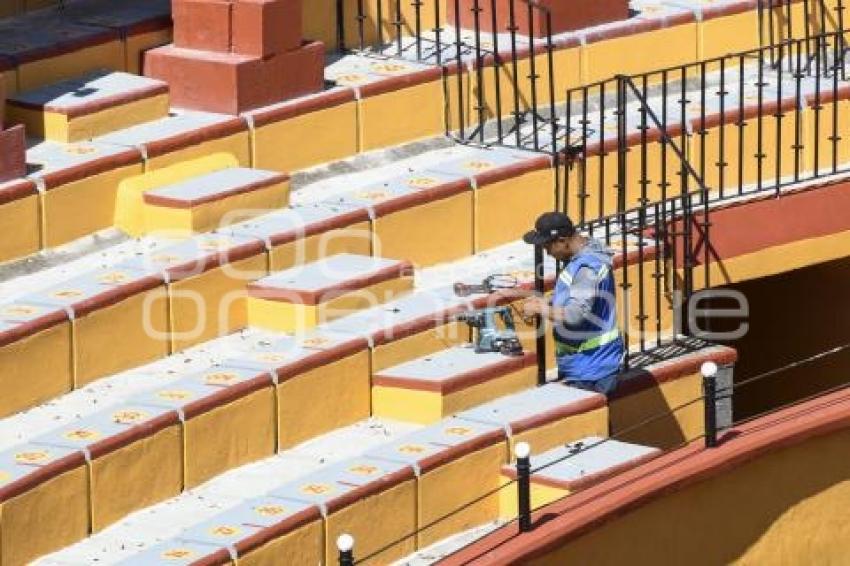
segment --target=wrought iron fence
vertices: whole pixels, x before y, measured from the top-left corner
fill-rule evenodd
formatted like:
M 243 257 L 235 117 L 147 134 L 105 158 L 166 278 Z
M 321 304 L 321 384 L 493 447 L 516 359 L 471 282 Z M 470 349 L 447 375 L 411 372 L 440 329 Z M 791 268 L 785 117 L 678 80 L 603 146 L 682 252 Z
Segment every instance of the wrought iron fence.
M 770 193 L 779 195 L 784 188 L 850 169 L 850 83 L 845 82 L 846 56 L 839 33 L 789 41 L 779 45 L 630 77 L 622 77 L 568 91 L 554 149 L 561 162 L 562 195 L 557 199 L 561 208 L 588 232 L 623 247 L 621 254 L 627 256 L 626 239 L 641 238 L 636 266 L 652 271 L 650 278 L 624 270 L 622 283 L 623 333 L 638 354 L 689 333 L 687 316 L 694 294 L 711 287 L 710 211 L 713 204 Z M 665 310 L 671 311 L 675 324 L 664 332 Z M 647 261 L 643 256 L 647 243 L 654 249 L 655 261 Z
M 505 146 L 552 154 L 558 170 L 555 201 L 558 209 L 567 213 L 591 236 L 618 250 L 624 262 L 620 274 L 621 333 L 631 348 L 628 362 L 651 359 L 654 353 L 691 340 L 684 313 L 698 291 L 711 288 L 710 216 L 712 204 L 771 192 L 778 195 L 787 186 L 850 170 L 850 83 L 846 82 L 846 43 L 842 0 L 760 0 L 759 5 L 761 48 L 556 92 L 552 21 L 547 9 L 532 0 L 507 0 L 507 13 L 500 15 L 496 0 L 450 1 L 444 15 L 438 2 L 412 1 L 408 13 L 397 0 L 388 20 L 382 11 L 371 31 L 363 0 L 357 0 L 358 48 L 443 66 L 447 92 L 456 107 L 446 126 L 461 141 Z M 716 400 L 730 397 L 730 390 L 718 391 L 712 376 L 705 376 L 705 395 L 635 425 L 639 427 L 696 403 L 705 402 L 705 442 L 710 447 L 717 444 Z M 426 11 L 434 24 L 427 30 Z M 521 27 L 518 6 L 524 11 Z M 498 34 L 500 22 L 508 22 Z
M 769 191 L 779 192 L 786 186 L 849 170 L 850 164 L 850 137 L 845 133 L 850 125 L 850 83 L 846 82 L 846 52 L 842 47 L 842 34 L 832 33 L 808 39 L 790 40 L 782 44 L 631 77 L 618 78 L 568 91 L 559 127 L 557 150 L 564 158 L 562 209 L 583 224 L 643 204 L 663 201 L 673 193 L 687 194 L 696 178 L 704 184 L 703 204 Z M 630 85 L 625 96 L 621 96 L 622 83 Z
M 810 39 L 819 35 L 845 30 L 844 21 L 844 13 L 845 9 L 843 0 L 759 0 L 758 8 L 760 46 L 774 46 L 795 39 Z
M 357 47 L 369 51 L 443 66 L 448 109 L 447 130 L 460 141 L 550 153 L 557 170 L 555 191 L 556 208 L 569 214 L 583 229 L 636 258 L 637 274 L 623 269 L 623 333 L 639 353 L 687 333 L 685 312 L 696 291 L 711 288 L 710 208 L 713 204 L 735 198 L 743 198 L 849 170 L 850 155 L 850 83 L 846 82 L 846 51 L 842 0 L 762 0 L 759 5 L 761 48 L 558 91 L 555 49 L 550 11 L 533 0 L 416 0 L 412 2 L 358 0 L 355 5 Z M 651 247 L 652 262 L 642 256 Z

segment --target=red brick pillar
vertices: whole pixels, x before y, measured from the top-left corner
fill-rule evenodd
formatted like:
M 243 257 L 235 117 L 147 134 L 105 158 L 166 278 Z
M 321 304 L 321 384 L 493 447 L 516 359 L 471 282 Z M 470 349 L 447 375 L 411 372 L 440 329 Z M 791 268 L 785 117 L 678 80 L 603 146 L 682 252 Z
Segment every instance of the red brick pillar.
M 5 87 L 2 75 L 0 75 L 0 183 L 25 176 L 26 171 L 25 154 L 26 149 L 24 131 L 24 127 L 19 125 L 6 129 L 5 124 Z
M 322 43 L 303 40 L 301 32 L 302 0 L 172 0 L 174 27 L 174 44 L 148 51 L 145 57 L 145 75 L 169 82 L 172 104 L 178 107 L 237 115 L 245 111 L 321 90 L 323 86 L 324 48 Z
M 553 35 L 629 18 L 628 0 L 536 0 L 536 4 L 543 6 L 549 10 Z M 511 2 L 514 9 L 514 21 L 518 34 L 528 36 L 529 32 L 536 37 L 543 37 L 546 33 L 545 11 L 532 8 L 529 19 L 529 2 L 524 0 L 496 0 L 495 5 L 498 32 L 505 33 L 509 31 Z M 460 0 L 460 26 L 465 29 L 474 29 L 475 25 L 474 9 L 476 0 Z M 478 22 L 481 31 L 492 32 L 491 0 L 478 0 L 479 15 Z M 447 21 L 450 25 L 456 25 L 455 2 L 450 0 L 447 5 L 448 12 Z

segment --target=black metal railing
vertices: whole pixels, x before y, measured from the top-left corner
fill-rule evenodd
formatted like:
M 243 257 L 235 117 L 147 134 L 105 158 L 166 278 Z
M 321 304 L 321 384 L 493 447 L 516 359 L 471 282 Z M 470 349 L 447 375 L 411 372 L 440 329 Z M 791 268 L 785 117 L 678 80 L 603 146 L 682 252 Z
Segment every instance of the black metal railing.
M 617 272 L 619 290 L 617 304 L 620 332 L 629 348 L 626 355 L 624 370 L 629 370 L 635 358 L 641 358 L 651 351 L 688 339 L 691 333 L 688 317 L 691 303 L 700 293 L 710 289 L 711 279 L 712 248 L 709 243 L 710 209 L 703 207 L 705 189 L 667 197 L 664 201 L 648 203 L 585 224 L 585 232 L 617 252 L 623 259 L 622 267 Z
M 653 428 L 663 422 L 678 421 L 682 412 L 702 408 L 703 430 L 664 447 L 664 452 L 672 452 L 699 441 L 709 450 L 723 445 L 725 432 L 753 420 L 849 388 L 850 383 L 844 382 L 816 393 L 781 404 L 754 416 L 736 419 L 731 403 L 737 393 L 753 384 L 780 377 L 789 370 L 804 366 L 850 350 L 850 343 L 839 346 L 742 380 L 732 384 L 731 366 L 723 366 L 710 361 L 703 364 L 700 370 L 703 385 L 701 394 L 676 405 L 651 414 L 644 415 L 606 437 L 587 444 L 573 443 L 564 455 L 537 465 L 528 456 L 534 447 L 517 443 L 515 450 L 516 478 L 503 480 L 495 487 L 453 509 L 369 554 L 356 554 L 356 548 L 352 551 L 353 538 L 340 543 L 339 565 L 347 565 L 365 563 L 398 544 L 450 519 L 477 503 L 497 496 L 506 489 L 514 492 L 517 502 L 518 514 L 505 524 L 504 528 L 516 528 L 517 534 L 531 532 L 546 519 L 536 520 L 533 514 L 544 507 L 575 496 L 590 487 L 584 487 L 536 508 L 531 503 L 530 489 L 531 477 L 562 462 L 574 459 L 604 444 L 618 440 L 633 442 L 643 434 L 654 435 Z M 617 489 L 630 482 L 639 481 L 643 475 L 612 484 L 611 489 Z M 697 341 L 687 351 L 697 351 L 705 346 Z
M 532 0 L 475 0 L 471 1 L 448 0 L 454 7 L 450 14 L 456 35 L 450 69 L 446 73 L 447 89 L 455 95 L 450 99 L 447 131 L 460 142 L 501 143 L 509 137 L 519 146 L 525 133 L 529 134 L 531 148 L 538 151 L 555 142 L 555 128 L 550 127 L 557 122 L 555 80 L 556 75 L 551 12 L 548 8 Z M 470 37 L 464 38 L 459 30 L 464 27 L 473 29 Z M 543 125 L 551 130 L 545 140 L 541 132 Z
M 841 50 L 841 34 L 827 34 L 804 40 L 790 40 L 782 44 L 631 77 L 620 76 L 612 80 L 568 91 L 557 143 L 553 155 L 560 157 L 563 193 L 555 200 L 584 230 L 611 246 L 619 246 L 622 257 L 632 256 L 631 269 L 621 269 L 621 332 L 632 349 L 628 358 L 689 334 L 688 309 L 696 293 L 712 288 L 711 205 L 731 199 L 769 193 L 778 195 L 784 187 L 850 170 L 850 141 L 844 133 L 850 126 L 850 83 L 845 83 L 846 53 Z M 770 50 L 776 51 L 777 66 L 769 64 Z
M 825 0 L 760 0 L 758 4 L 759 38 L 761 47 L 776 46 L 789 40 L 808 39 L 827 33 L 833 33 L 845 30 L 844 15 L 844 0 L 836 0 L 832 3 Z
M 624 340 L 631 346 L 626 368 L 670 347 L 691 342 L 686 314 L 696 293 L 711 286 L 710 214 L 713 203 L 770 192 L 779 195 L 784 187 L 850 170 L 850 139 L 844 132 L 850 128 L 850 84 L 846 83 L 846 50 L 842 0 L 830 8 L 821 0 L 760 2 L 762 48 L 632 76 L 623 76 L 566 91 L 561 99 L 555 91 L 551 21 L 545 9 L 532 1 L 511 0 L 503 50 L 495 33 L 486 44 L 483 18 L 489 4 L 490 30 L 496 30 L 499 19 L 494 0 L 471 1 L 471 13 L 462 12 L 459 0 L 451 0 L 454 40 L 442 43 L 440 23 L 435 24 L 431 54 L 421 45 L 396 43 L 398 55 L 413 48 L 417 58 L 431 56 L 445 68 L 446 86 L 458 108 L 446 127 L 462 142 L 472 141 L 548 153 L 556 160 L 556 207 L 572 216 L 589 235 L 618 250 L 623 259 L 618 306 Z M 719 387 L 715 373 L 704 374 L 702 395 L 612 434 L 612 438 L 624 438 L 642 427 L 702 402 L 705 432 L 681 444 L 703 438 L 707 447 L 718 446 L 720 429 L 730 424 L 719 417 L 718 403 L 766 375 Z M 426 529 L 502 489 L 527 489 L 527 481 L 512 481 L 435 520 Z M 529 11 L 524 35 L 517 24 L 517 3 Z M 523 505 L 522 530 L 533 528 L 528 505 Z M 543 39 L 533 25 L 542 21 Z M 524 472 L 540 471 L 522 463 Z M 413 21 L 420 30 L 418 10 Z M 527 504 L 527 492 L 518 499 Z
M 540 149 L 548 143 L 539 139 L 539 124 L 553 124 L 557 118 L 551 101 L 556 100 L 552 18 L 549 9 L 535 0 L 364 0 L 350 1 L 338 0 L 337 5 L 337 38 L 342 50 L 351 49 L 364 53 L 399 58 L 443 67 L 446 80 L 447 118 L 446 131 L 462 142 L 485 142 L 489 136 L 501 141 L 511 134 L 518 145 L 527 122 L 535 149 Z M 485 131 L 484 125 L 492 121 L 492 131 Z
M 700 62 L 629 77 L 625 108 L 618 98 L 622 77 L 568 91 L 557 150 L 565 157 L 563 209 L 583 224 L 643 203 L 664 201 L 672 192 L 688 193 L 688 183 L 697 178 L 703 181 L 704 204 L 765 191 L 779 192 L 785 186 L 848 170 L 850 163 L 850 138 L 844 133 L 850 119 L 850 83 L 846 83 L 846 52 L 841 50 L 842 34 L 832 33 Z M 776 66 L 768 64 L 771 51 L 776 53 Z

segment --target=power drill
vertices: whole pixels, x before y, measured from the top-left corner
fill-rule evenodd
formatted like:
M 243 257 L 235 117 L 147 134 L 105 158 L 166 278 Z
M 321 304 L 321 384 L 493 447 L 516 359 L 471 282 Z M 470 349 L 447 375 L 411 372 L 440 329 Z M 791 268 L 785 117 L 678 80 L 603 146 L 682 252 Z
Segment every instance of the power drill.
M 490 307 L 458 314 L 454 316 L 455 321 L 467 323 L 475 335 L 475 352 L 479 354 L 490 352 L 500 353 L 509 356 L 522 356 L 522 344 L 516 334 L 516 327 L 510 307 Z
M 511 356 L 523 355 L 523 347 L 517 336 L 515 323 L 510 306 L 498 306 L 474 310 L 456 315 L 453 319 L 465 323 L 472 329 L 475 336 L 475 352 L 480 353 L 500 353 Z M 489 294 L 499 290 L 516 288 L 518 284 L 516 277 L 511 275 L 493 274 L 484 279 L 481 284 L 467 284 L 460 282 L 454 284 L 454 293 L 460 297 L 467 297 L 473 294 Z
M 509 306 L 500 306 L 480 309 L 459 314 L 454 317 L 457 321 L 464 322 L 475 332 L 475 353 L 499 353 L 510 356 L 518 356 L 523 354 L 523 347 L 517 336 L 513 316 Z

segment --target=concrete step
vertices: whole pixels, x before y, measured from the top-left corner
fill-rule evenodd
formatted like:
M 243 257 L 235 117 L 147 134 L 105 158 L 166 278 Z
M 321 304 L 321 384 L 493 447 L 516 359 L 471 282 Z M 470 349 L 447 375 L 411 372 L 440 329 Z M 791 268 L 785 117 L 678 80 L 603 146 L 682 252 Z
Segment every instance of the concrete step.
M 554 176 L 546 157 L 499 148 L 476 148 L 456 146 L 428 152 L 380 169 L 352 176 L 325 179 L 292 195 L 295 203 L 315 203 L 368 210 L 372 220 L 373 244 L 374 253 L 387 257 L 404 257 L 420 268 L 460 259 L 484 248 L 498 245 L 517 238 L 536 217 L 538 210 L 551 208 L 554 198 Z M 515 215 L 505 215 L 505 209 L 515 210 Z
M 65 355 L 72 372 L 72 386 L 77 389 L 98 378 L 163 357 L 170 351 L 166 337 L 152 333 L 139 321 L 147 321 L 152 328 L 163 327 L 168 316 L 162 292 L 162 278 L 145 270 L 124 267 L 98 269 L 31 293 L 20 307 L 25 309 L 27 305 L 46 306 L 65 314 L 65 324 L 70 332 L 72 348 L 68 351 L 62 341 L 54 341 L 51 348 L 34 354 L 56 356 L 59 360 Z M 22 356 L 16 362 L 24 366 L 39 362 Z M 160 308 L 148 306 L 158 303 Z
M 39 10 L 0 21 L 0 54 L 7 63 L 3 63 L 3 71 L 12 92 L 23 92 L 42 87 L 60 80 L 66 80 L 97 69 L 104 69 L 112 71 L 123 71 L 125 66 L 124 47 L 117 30 L 75 22 L 63 16 L 62 11 L 55 9 Z
M 387 302 L 405 294 L 413 288 L 412 266 L 409 262 L 349 254 L 338 254 L 311 263 L 275 273 L 251 283 L 248 287 L 246 305 L 249 324 L 277 331 L 292 333 L 302 333 L 323 323 L 346 315 L 358 310 Z
M 149 48 L 171 42 L 170 0 L 128 0 L 116 6 L 109 0 L 74 0 L 70 2 L 60 2 L 52 0 L 11 0 L 0 7 L 0 16 L 7 16 L 0 23 L 3 30 L 3 44 L 0 51 L 8 61 L 8 69 L 2 72 L 7 75 L 7 86 L 11 91 L 28 90 L 94 70 L 105 69 L 139 74 L 141 67 L 141 54 Z M 4 12 L 11 7 L 11 13 Z
M 74 0 L 62 4 L 63 15 L 68 19 L 76 22 L 117 31 L 124 47 L 125 71 L 140 76 L 142 69 L 144 52 L 151 48 L 170 43 L 172 38 L 171 0 L 127 0 L 117 5 L 109 0 Z
M 433 353 L 377 372 L 372 378 L 372 400 L 373 412 L 376 416 L 424 424 L 429 424 L 474 406 L 516 391 L 533 387 L 536 383 L 536 356 L 531 353 L 514 356 L 507 356 L 500 353 L 478 353 L 470 346 L 458 346 Z
M 529 443 L 534 454 L 539 454 L 564 443 L 588 436 L 608 436 L 609 418 L 607 401 L 603 395 L 567 386 L 560 383 L 550 383 L 545 385 L 531 388 L 487 402 L 457 413 L 457 419 L 484 423 L 503 427 L 507 433 L 507 452 L 509 457 L 513 454 L 515 445 L 519 442 Z
M 575 441 L 531 457 L 531 509 L 537 509 L 549 503 L 596 484 L 648 461 L 660 455 L 662 451 L 656 448 L 618 441 L 596 436 L 592 436 Z M 517 490 L 513 488 L 500 491 L 500 513 L 503 518 L 512 519 L 517 516 Z M 502 467 L 502 480 L 507 481 L 516 480 L 516 468 L 512 465 Z
M 279 209 L 288 205 L 289 189 L 289 176 L 274 172 L 238 167 L 232 167 L 200 175 L 177 183 L 160 186 L 144 192 L 143 199 L 144 232 L 189 233 L 208 232 L 238 221 L 243 221 L 246 215 L 258 214 L 262 211 Z
M 99 71 L 12 95 L 7 101 L 7 110 L 10 121 L 24 124 L 28 135 L 58 142 L 70 143 L 88 140 L 139 124 L 166 117 L 169 110 L 168 85 L 164 82 L 123 72 L 109 72 Z
M 394 435 L 378 440 L 355 440 L 338 427 L 368 416 L 368 356 L 366 342 L 320 332 L 302 341 L 260 333 L 221 339 L 193 352 L 100 382 L 31 412 L 0 422 L 0 438 L 11 455 L 32 453 L 34 447 L 73 446 L 88 457 L 33 476 L 14 481 L 8 497 L 58 498 L 55 478 L 80 475 L 80 466 L 88 466 L 95 499 L 82 509 L 69 507 L 55 518 L 60 524 L 73 524 L 74 512 L 88 516 L 90 504 L 103 525 L 116 518 L 119 523 L 69 549 L 71 555 L 103 556 L 101 548 L 123 548 L 106 563 L 167 538 L 181 539 L 184 529 L 249 499 L 312 486 L 308 493 L 318 496 L 315 477 L 302 475 L 315 468 L 294 466 L 292 455 L 314 454 L 310 441 L 274 457 L 275 444 L 283 448 L 328 430 L 330 460 L 353 457 L 349 470 L 362 453 L 380 445 L 385 446 L 365 456 L 405 462 L 416 472 L 419 527 L 465 498 L 498 478 L 499 469 L 510 460 L 508 448 L 515 439 L 564 442 L 594 432 L 595 424 L 607 422 L 595 400 L 600 396 L 556 385 L 515 395 L 442 421 L 389 445 Z M 136 479 L 149 476 L 151 464 L 158 468 L 167 464 L 183 470 L 184 490 L 211 473 L 211 481 L 123 520 L 120 515 L 168 495 L 167 481 L 152 487 Z M 421 533 L 418 548 L 499 516 L 497 506 L 491 501 L 468 516 Z M 4 521 L 31 534 L 42 532 L 10 508 L 4 510 Z M 358 527 L 362 513 L 344 513 L 340 507 L 340 528 L 374 528 L 373 522 Z M 371 481 L 363 480 L 363 492 L 345 499 L 346 505 L 370 505 Z M 446 474 L 457 477 L 475 476 L 455 491 L 438 488 Z M 275 540 L 294 525 L 285 522 L 266 534 Z M 377 548 L 393 540 L 383 530 L 375 534 Z M 276 430 L 281 434 L 269 444 L 268 430 Z M 359 414 L 354 399 L 364 399 Z M 182 430 L 175 445 L 174 426 Z M 407 507 L 387 503 L 388 508 L 402 510 Z M 269 458 L 256 465 L 247 465 L 259 458 Z M 355 428 L 373 427 L 361 421 Z M 120 470 L 120 476 L 110 476 L 110 470 Z M 227 516 L 220 524 L 233 525 Z M 124 462 L 116 469 L 109 462 Z M 328 504 L 337 497 L 326 494 Z M 674 387 L 680 378 L 671 376 Z
M 467 343 L 471 337 L 467 324 L 453 320 L 454 316 L 473 307 L 473 301 L 481 296 L 462 298 L 457 296 L 450 285 L 425 288 L 418 284 L 413 293 L 380 305 L 331 321 L 324 325 L 325 329 L 363 338 L 370 343 L 372 375 L 404 362 L 435 353 L 448 347 Z M 421 270 L 417 276 L 421 277 Z
M 47 387 L 29 400 L 6 408 L 15 411 L 108 374 L 237 330 L 249 324 L 249 308 L 271 320 L 269 326 L 281 325 L 281 319 L 270 316 L 261 299 L 250 307 L 244 306 L 245 290 L 251 281 L 266 278 L 274 247 L 268 253 L 259 239 L 250 236 L 207 234 L 180 241 L 152 239 L 118 245 L 109 251 L 7 282 L 1 288 L 10 296 L 4 307 L 11 313 L 49 299 L 55 310 L 65 308 L 77 318 L 73 319 L 59 312 L 60 323 L 45 328 L 23 325 L 24 333 L 10 333 L 8 343 L 0 347 L 0 353 L 15 355 L 14 368 L 6 373 L 13 377 L 18 370 L 27 371 L 51 360 L 65 360 L 77 377 L 69 381 L 61 372 L 38 373 L 52 376 L 49 384 L 32 380 L 32 386 Z M 402 285 L 390 295 L 373 297 L 363 312 L 351 314 L 351 309 L 330 314 L 330 318 L 348 314 L 328 324 L 327 329 L 365 339 L 370 343 L 373 373 L 470 339 L 466 326 L 449 320 L 451 316 L 465 310 L 520 301 L 529 285 L 532 259 L 525 245 L 518 242 L 459 262 L 419 272 L 416 292 L 404 297 L 396 292 L 410 289 L 412 282 L 390 278 L 388 285 Z M 451 287 L 458 272 L 467 283 L 477 283 L 495 269 L 517 279 L 519 295 L 455 297 Z M 102 348 L 96 338 L 117 325 L 140 339 L 122 343 L 106 368 L 104 356 L 93 354 Z M 300 277 L 312 295 L 331 283 L 333 293 L 350 291 L 338 283 L 361 276 L 360 267 L 333 281 L 320 273 L 312 281 L 307 270 L 287 285 L 296 285 Z M 97 306 L 85 292 L 77 297 L 92 307 L 74 314 L 74 295 L 64 294 L 64 304 L 50 294 L 87 290 L 112 301 Z M 97 282 L 99 277 L 116 273 L 136 274 L 127 283 L 111 287 Z M 533 335 L 518 321 L 521 339 L 529 351 L 534 351 Z M 323 300 L 307 306 L 317 315 L 335 302 Z M 547 284 L 554 282 L 554 263 L 547 262 Z M 72 327 L 75 342 L 57 340 L 52 334 L 70 335 Z M 400 269 L 407 264 L 392 259 L 385 264 Z M 374 268 L 377 259 L 358 256 Z M 134 284 L 135 280 L 152 282 L 147 288 Z M 644 277 L 653 275 L 651 265 L 644 270 Z M 14 326 L 16 318 L 10 313 L 6 319 Z M 357 288 L 359 293 L 373 285 Z M 145 329 L 154 330 L 152 338 Z
M 319 507 L 312 503 L 281 499 L 270 494 L 290 483 L 303 483 L 308 476 L 338 462 L 357 460 L 364 451 L 407 433 L 412 427 L 370 419 L 332 433 L 254 464 L 235 469 L 177 497 L 127 516 L 118 523 L 53 555 L 41 558 L 37 564 L 90 563 L 123 564 L 135 559 L 140 564 L 168 563 L 161 555 L 170 550 L 179 550 L 172 558 L 183 557 L 183 550 L 190 549 L 189 558 L 197 560 L 209 553 L 227 556 L 234 548 L 239 555 L 272 556 L 279 558 L 276 547 L 282 545 L 293 551 L 292 557 L 296 564 L 300 556 L 324 556 L 322 537 L 314 538 L 317 529 L 322 532 L 324 527 Z M 202 539 L 212 534 L 218 538 L 213 546 L 188 541 L 187 538 Z M 314 523 L 309 529 L 299 529 L 306 522 Z M 303 535 L 287 537 L 288 533 L 298 531 Z M 209 528 L 199 528 L 204 523 L 209 523 Z M 363 482 L 372 481 L 367 475 Z
M 322 258 L 344 253 L 359 255 L 371 255 L 372 237 L 367 209 L 324 203 L 298 204 L 218 230 L 225 235 L 249 236 L 265 243 L 269 261 L 269 272 L 275 272 L 317 261 Z

